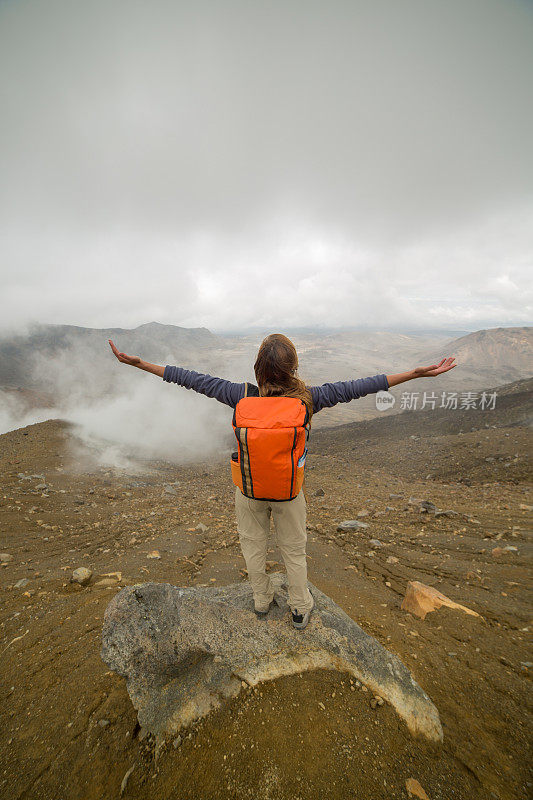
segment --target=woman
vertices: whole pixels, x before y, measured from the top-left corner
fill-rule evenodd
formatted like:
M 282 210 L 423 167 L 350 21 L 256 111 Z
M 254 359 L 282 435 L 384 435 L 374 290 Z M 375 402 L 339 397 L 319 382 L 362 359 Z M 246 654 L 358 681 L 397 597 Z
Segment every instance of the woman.
M 214 398 L 235 409 L 238 403 L 246 397 L 287 397 L 300 399 L 307 409 L 306 421 L 323 409 L 367 395 L 416 378 L 433 377 L 455 368 L 454 357 L 443 358 L 440 363 L 392 375 L 379 374 L 372 377 L 308 387 L 297 375 L 298 361 L 296 350 L 292 342 L 282 334 L 271 334 L 265 338 L 259 349 L 254 368 L 257 384 L 235 383 L 175 366 L 160 366 L 127 355 L 118 351 L 113 342 L 108 340 L 113 352 L 119 361 L 155 374 L 165 380 Z M 246 495 L 236 486 L 235 495 L 236 516 L 240 543 L 252 587 L 256 614 L 261 617 L 267 614 L 274 597 L 274 589 L 266 572 L 267 539 L 270 527 L 270 515 L 274 520 L 278 543 L 286 567 L 292 622 L 297 629 L 306 628 L 314 602 L 307 583 L 306 545 L 306 503 L 302 489 L 293 499 L 283 500 L 257 499 Z

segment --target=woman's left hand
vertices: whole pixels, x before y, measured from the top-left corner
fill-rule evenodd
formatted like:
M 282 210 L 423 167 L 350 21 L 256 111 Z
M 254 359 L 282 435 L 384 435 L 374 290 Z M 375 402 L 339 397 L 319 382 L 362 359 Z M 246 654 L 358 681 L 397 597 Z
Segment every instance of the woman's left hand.
M 414 377 L 418 378 L 423 377 L 434 377 L 452 369 L 457 365 L 453 363 L 455 361 L 455 357 L 446 357 L 448 358 L 443 358 L 439 364 L 434 364 L 427 367 L 418 367 L 413 370 Z

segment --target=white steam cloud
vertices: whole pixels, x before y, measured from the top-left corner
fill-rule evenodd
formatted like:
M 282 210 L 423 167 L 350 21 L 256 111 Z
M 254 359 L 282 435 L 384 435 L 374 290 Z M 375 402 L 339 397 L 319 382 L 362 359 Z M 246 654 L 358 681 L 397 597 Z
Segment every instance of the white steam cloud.
M 35 358 L 28 366 L 34 382 L 57 399 L 52 409 L 37 409 L 19 416 L 13 400 L 5 406 L 2 422 L 4 430 L 51 418 L 61 418 L 77 425 L 77 435 L 93 450 L 99 463 L 117 466 L 133 465 L 136 459 L 164 459 L 174 463 L 207 460 L 229 449 L 231 441 L 231 409 L 206 397 L 165 382 L 161 378 L 119 363 L 107 350 L 95 355 L 94 347 L 77 342 L 53 356 Z M 162 363 L 179 363 L 174 354 L 169 353 Z M 231 369 L 233 375 L 238 369 L 236 363 Z

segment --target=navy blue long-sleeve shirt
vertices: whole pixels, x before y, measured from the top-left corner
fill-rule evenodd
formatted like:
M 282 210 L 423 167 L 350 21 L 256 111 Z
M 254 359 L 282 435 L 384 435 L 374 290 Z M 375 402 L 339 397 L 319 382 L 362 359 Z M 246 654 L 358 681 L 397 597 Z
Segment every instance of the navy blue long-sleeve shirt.
M 174 383 L 213 398 L 233 408 L 244 397 L 245 389 L 245 383 L 234 383 L 227 380 L 200 373 L 177 366 L 165 365 L 163 380 L 170 383 Z M 381 390 L 386 391 L 389 387 L 386 374 L 378 374 L 372 377 L 360 378 L 355 380 L 326 383 L 320 386 L 309 386 L 313 402 L 313 412 L 316 413 L 324 408 L 328 408 L 340 403 L 345 403 Z M 248 382 L 248 396 L 258 396 L 259 392 L 257 386 Z

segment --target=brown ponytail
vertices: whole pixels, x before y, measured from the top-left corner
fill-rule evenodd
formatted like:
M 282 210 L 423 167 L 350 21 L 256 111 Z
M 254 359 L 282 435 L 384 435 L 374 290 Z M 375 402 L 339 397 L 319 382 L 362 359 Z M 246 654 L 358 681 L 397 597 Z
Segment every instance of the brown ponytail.
M 285 336 L 281 334 L 271 334 L 264 339 L 259 349 L 254 368 L 256 378 L 261 396 L 282 396 L 295 397 L 301 399 L 307 407 L 310 421 L 313 413 L 313 405 L 311 393 L 303 381 L 295 374 L 298 367 L 298 358 L 294 344 Z

